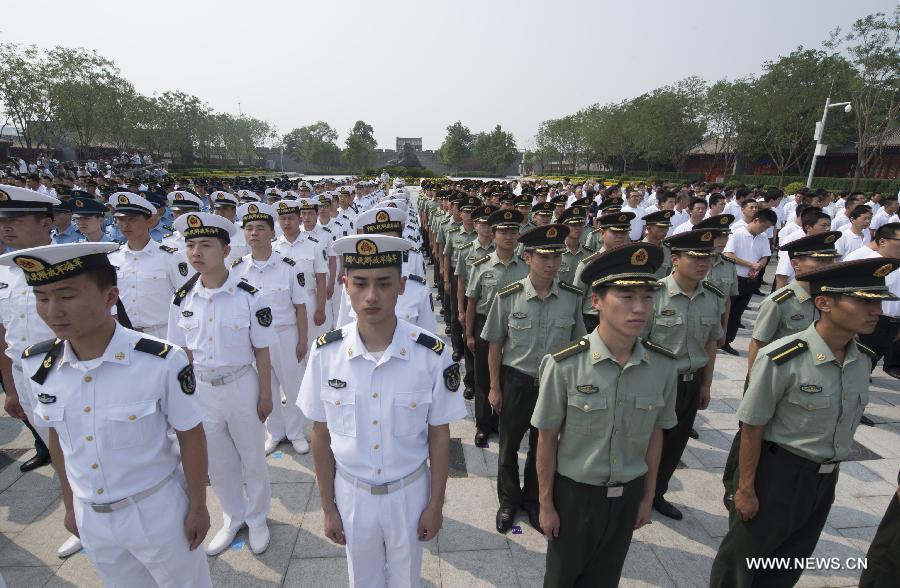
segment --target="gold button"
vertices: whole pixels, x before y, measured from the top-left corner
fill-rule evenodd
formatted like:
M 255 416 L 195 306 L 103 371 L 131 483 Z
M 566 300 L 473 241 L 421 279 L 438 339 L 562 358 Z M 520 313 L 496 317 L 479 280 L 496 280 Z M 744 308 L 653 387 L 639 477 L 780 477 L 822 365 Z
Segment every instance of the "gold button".
M 84 376 L 83 380 L 88 383 L 92 381 L 92 376 L 88 375 L 86 375 L 87 376 Z
M 648 405 L 648 410 L 653 410 L 653 405 L 651 404 Z
M 136 419 L 136 415 L 129 415 L 128 419 L 131 421 L 137 420 Z
M 90 413 L 91 411 L 91 407 L 89 406 L 85 406 L 83 410 L 86 413 Z
M 378 445 L 380 444 L 375 444 L 373 448 L 376 450 L 378 450 L 380 446 Z
M 341 404 L 340 400 L 335 400 L 335 405 L 339 405 Z
M 411 408 L 416 408 L 417 404 L 414 402 L 410 404 Z
M 45 415 L 44 417 L 43 415 L 43 419 L 46 421 L 49 421 L 50 416 Z
M 585 404 L 583 407 L 584 412 L 585 411 L 588 411 L 590 409 L 590 405 L 589 404 Z
M 93 441 L 93 436 L 91 435 L 87 435 L 85 439 L 89 442 Z
M 813 404 L 808 402 L 807 407 L 809 410 L 813 409 Z
M 96 492 L 98 495 L 102 495 L 104 493 L 104 489 L 102 488 L 98 488 Z
M 617 458 L 613 458 L 612 462 L 614 463 L 612 464 L 617 464 L 618 462 Z
M 619 406 L 622 406 L 623 405 L 623 401 L 621 400 L 619 400 L 618 403 Z
M 91 465 L 91 469 L 98 469 L 99 465 L 95 463 Z

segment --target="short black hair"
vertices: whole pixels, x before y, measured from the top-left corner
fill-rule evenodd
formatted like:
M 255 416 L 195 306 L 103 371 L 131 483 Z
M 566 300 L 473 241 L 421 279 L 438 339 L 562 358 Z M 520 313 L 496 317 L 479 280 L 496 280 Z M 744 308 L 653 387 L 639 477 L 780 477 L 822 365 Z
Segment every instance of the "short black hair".
M 802 212 L 801 217 L 801 225 L 805 232 L 807 227 L 813 227 L 819 220 L 826 219 L 831 221 L 831 217 L 820 208 L 811 206 Z
M 725 196 L 720 193 L 712 193 L 709 198 L 709 206 L 712 207 L 720 202 L 725 200 Z
M 105 265 L 87 269 L 81 273 L 90 278 L 101 292 L 117 286 L 117 276 L 116 269 L 111 265 Z
M 777 214 L 771 209 L 762 208 L 764 209 L 758 209 L 750 221 L 757 220 L 764 222 L 768 222 L 773 225 L 775 225 L 777 221 Z
M 672 200 L 677 199 L 677 195 L 675 191 L 667 190 L 662 193 L 657 199 L 660 204 L 672 199 Z
M 696 197 L 692 197 L 689 203 L 688 210 L 692 210 L 696 204 L 702 204 L 706 208 L 708 208 L 707 202 L 704 198 Z
M 873 212 L 868 205 L 862 204 L 855 208 L 847 215 L 849 219 L 853 220 L 858 218 L 864 214 Z
M 883 225 L 876 230 L 874 239 L 877 243 L 881 239 L 887 238 L 888 239 L 896 238 L 899 231 L 900 233 L 900 222 L 891 222 Z

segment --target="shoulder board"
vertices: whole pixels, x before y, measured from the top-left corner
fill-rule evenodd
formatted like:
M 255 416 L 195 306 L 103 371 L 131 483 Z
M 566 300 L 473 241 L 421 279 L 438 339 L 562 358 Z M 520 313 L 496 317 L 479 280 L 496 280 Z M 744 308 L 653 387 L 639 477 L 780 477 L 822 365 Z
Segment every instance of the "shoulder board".
M 168 231 L 173 232 L 174 232 L 174 227 L 172 226 L 167 225 L 163 225 L 163 228 Z
M 238 266 L 239 265 L 243 262 L 243 258 L 239 258 L 232 262 L 231 267 L 233 268 Z
M 185 297 L 193 287 L 199 278 L 201 274 L 198 272 L 183 285 L 176 293 L 173 300 L 173 305 L 180 306 L 182 302 Z
M 454 233 L 461 232 L 461 228 L 459 227 L 455 227 L 455 228 L 450 229 L 449 228 L 448 233 Z
M 283 257 L 282 260 L 284 262 L 290 266 L 295 266 L 296 262 L 292 259 L 288 257 Z
M 461 250 L 469 248 L 473 246 L 474 245 L 474 241 L 471 241 L 457 248 L 459 250 Z
M 168 238 L 174 236 L 174 233 L 168 233 L 164 235 L 163 238 Z
M 554 360 L 558 362 L 562 360 L 588 350 L 590 346 L 586 338 L 584 337 L 572 342 L 565 347 L 551 354 Z
M 251 295 L 255 295 L 259 290 L 245 281 L 241 281 L 237 283 L 237 287 L 251 294 Z
M 795 295 L 794 290 L 789 288 L 781 292 L 773 295 L 772 300 L 777 303 L 783 302 Z
M 164 245 L 160 245 L 158 249 L 165 251 L 166 253 L 173 254 L 177 252 L 179 250 L 176 248 Z
M 808 349 L 808 344 L 802 339 L 797 338 L 791 341 L 785 345 L 771 351 L 767 355 L 774 364 L 779 365 L 807 351 Z
M 584 292 L 583 290 L 574 285 L 564 281 L 560 281 L 559 284 L 560 288 L 579 295 L 583 296 Z
M 37 343 L 27 347 L 23 352 L 21 356 L 23 358 L 27 358 L 41 353 L 45 353 L 51 350 L 61 340 L 54 338 Z
M 425 278 L 421 276 L 413 274 L 410 274 L 407 278 L 414 281 L 418 282 L 424 285 L 427 285 L 427 282 Z
M 672 359 L 676 359 L 677 355 L 672 351 L 666 347 L 658 344 L 649 339 L 641 339 L 642 344 L 647 348 Z
M 166 342 L 145 338 L 141 338 L 135 345 L 134 349 L 148 354 L 157 356 L 162 358 L 166 357 L 172 348 L 172 346 Z
M 595 228 L 597 229 L 593 229 L 589 234 L 597 234 L 599 233 L 604 229 L 600 228 Z
M 336 329 L 322 335 L 316 339 L 316 347 L 318 348 L 332 342 L 337 341 L 343 338 L 343 333 L 342 329 Z
M 597 252 L 595 251 L 597 250 L 593 248 L 585 245 L 582 245 L 582 249 L 583 249 L 591 253 Z
M 475 260 L 471 262 L 471 265 L 476 266 L 480 265 L 488 261 L 490 257 L 490 255 L 486 255 L 482 257 Z
M 600 255 L 600 251 L 595 251 L 595 252 L 583 258 L 579 261 L 579 264 L 587 264 Z
M 39 346 L 45 346 L 48 342 L 50 346 L 46 348 L 46 354 L 39 368 L 30 378 L 38 384 L 43 384 L 51 369 L 62 354 L 63 346 L 63 341 L 59 339 L 52 340 L 39 343 L 32 347 L 32 355 L 35 353 L 33 349 Z
M 516 282 L 500 290 L 497 294 L 501 297 L 506 297 L 514 293 L 524 289 L 524 285 L 520 282 Z
M 724 297 L 725 293 L 720 289 L 716 286 L 710 282 L 705 280 L 703 281 L 704 287 L 714 293 L 720 297 Z
M 320 227 L 327 232 L 330 233 L 332 233 L 332 230 L 329 228 L 325 226 Z
M 421 332 L 416 339 L 416 343 L 424 346 L 430 349 L 436 353 L 441 354 L 445 345 L 441 340 L 434 338 Z
M 720 258 L 724 261 L 732 264 L 736 264 L 735 260 L 730 258 L 723 255 L 720 255 Z
M 311 236 L 309 236 L 308 239 L 309 240 L 315 243 L 317 243 L 319 242 L 318 239 L 315 238 Z
M 874 365 L 878 362 L 878 357 L 874 350 L 860 342 L 859 340 L 856 340 L 856 344 L 858 349 L 869 357 Z

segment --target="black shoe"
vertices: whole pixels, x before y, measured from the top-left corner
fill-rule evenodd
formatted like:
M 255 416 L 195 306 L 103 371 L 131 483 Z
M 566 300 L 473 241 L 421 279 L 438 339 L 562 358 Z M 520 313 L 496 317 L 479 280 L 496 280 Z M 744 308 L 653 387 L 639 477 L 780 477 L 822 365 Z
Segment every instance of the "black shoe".
M 860 423 L 868 426 L 873 427 L 875 426 L 875 422 L 873 421 L 868 417 L 864 415 L 863 414 L 860 418 Z
M 692 428 L 689 433 L 689 437 L 693 439 L 698 439 L 699 437 L 699 435 L 697 431 L 693 428 Z
M 539 521 L 539 517 L 540 509 L 538 504 L 524 504 L 523 508 L 526 512 L 528 517 L 529 523 L 534 529 L 543 534 Z
M 460 352 L 454 351 L 452 354 L 452 359 L 454 362 L 458 362 L 463 356 L 463 352 L 459 351 Z
M 766 295 L 761 291 L 762 290 L 756 289 L 753 294 L 755 295 L 764 296 Z
M 446 326 L 445 329 L 445 335 L 450 335 L 451 333 L 451 328 L 450 326 Z
M 42 455 L 38 454 L 33 457 L 25 462 L 20 466 L 20 472 L 28 472 L 43 466 L 51 463 L 51 459 L 49 455 Z
M 719 348 L 720 350 L 724 351 L 724 352 L 734 356 L 739 356 L 739 352 L 731 347 L 730 344 L 726 344 Z
M 730 512 L 732 506 L 734 501 L 734 495 L 729 493 L 726 491 L 723 495 L 723 503 L 726 509 Z
M 516 509 L 513 507 L 501 506 L 498 511 L 496 517 L 496 528 L 499 533 L 504 534 L 508 533 L 512 527 Z
M 477 431 L 475 435 L 474 442 L 475 446 L 481 448 L 486 448 L 488 445 L 488 433 L 481 431 Z
M 662 515 L 675 520 L 682 520 L 683 516 L 682 512 L 676 507 L 661 497 L 655 497 L 652 504 L 653 508 Z
M 474 399 L 474 395 L 475 393 L 473 388 L 471 387 L 466 387 L 464 391 L 463 396 L 465 400 L 472 400 Z
M 900 368 L 896 367 L 887 367 L 889 368 L 884 368 L 884 372 L 888 375 L 894 378 L 900 379 Z

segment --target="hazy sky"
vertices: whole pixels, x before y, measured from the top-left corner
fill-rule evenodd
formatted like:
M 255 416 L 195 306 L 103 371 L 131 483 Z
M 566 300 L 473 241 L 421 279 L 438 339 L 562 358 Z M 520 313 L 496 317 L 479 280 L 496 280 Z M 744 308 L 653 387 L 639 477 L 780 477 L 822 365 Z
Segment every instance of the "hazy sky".
M 0 40 L 48 45 L 92 47 L 115 62 L 140 92 L 147 94 L 177 89 L 200 96 L 216 110 L 247 113 L 275 124 L 281 133 L 318 120 L 327 121 L 339 131 L 341 144 L 356 119 L 373 125 L 380 147 L 393 147 L 396 136 L 422 136 L 425 148 L 438 148 L 450 123 L 460 120 L 474 132 L 491 129 L 497 122 L 514 133 L 520 148 L 528 147 L 540 121 L 568 114 L 593 103 L 622 100 L 693 74 L 712 80 L 759 72 L 761 64 L 799 46 L 818 47 L 836 25 L 845 29 L 857 18 L 876 11 L 891 12 L 895 0 L 757 0 L 742 3 L 718 0 L 560 0 L 539 2 L 534 0 L 233 1 L 164 0 L 111 2 L 31 0 L 3 10 Z

